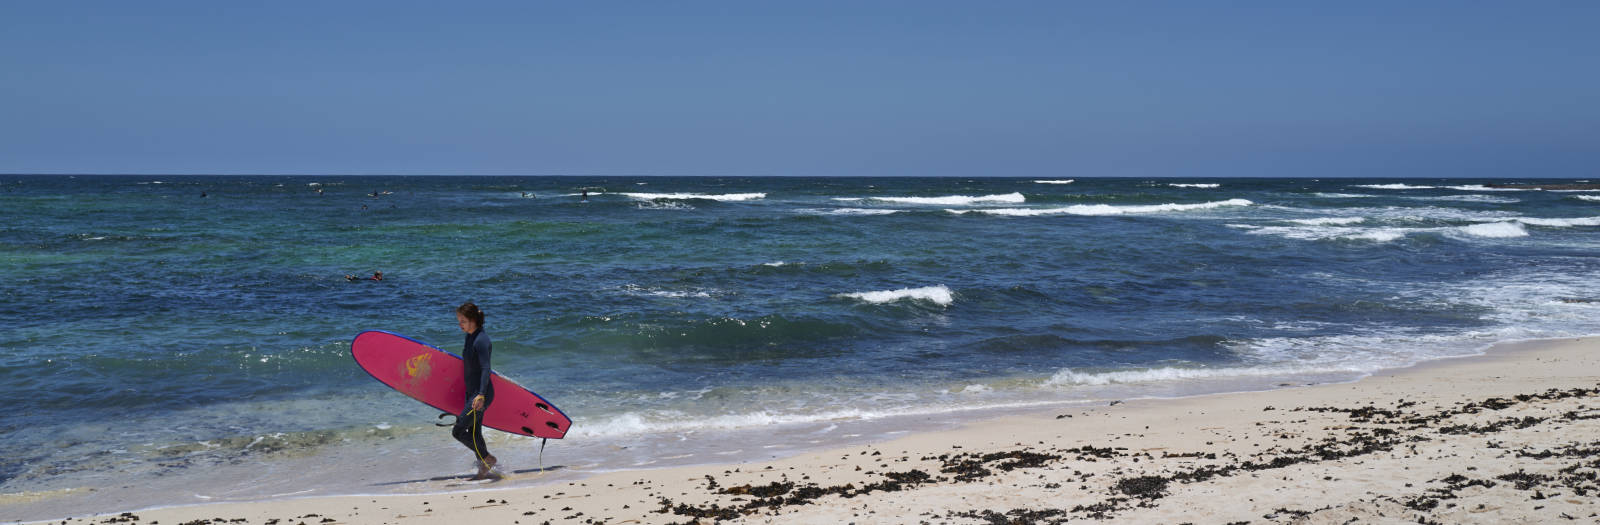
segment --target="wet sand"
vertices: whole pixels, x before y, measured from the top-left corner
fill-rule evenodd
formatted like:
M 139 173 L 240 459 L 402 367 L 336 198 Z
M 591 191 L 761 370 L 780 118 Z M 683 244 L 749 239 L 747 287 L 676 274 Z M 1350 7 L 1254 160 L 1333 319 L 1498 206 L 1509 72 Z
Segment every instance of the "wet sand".
M 758 523 L 1047 523 L 1098 521 L 1121 523 L 1593 523 L 1600 519 L 1600 337 L 1501 344 L 1483 356 L 1440 361 L 1382 373 L 1355 383 L 1288 387 L 1280 390 L 1174 399 L 1131 400 L 1098 407 L 1063 409 L 977 422 L 965 427 L 771 461 L 593 474 L 577 481 L 508 488 L 432 481 L 442 494 L 325 497 L 178 507 L 65 519 L 66 523 L 131 523 L 175 525 L 237 523 L 274 525 L 479 523 L 542 524 L 741 522 Z M 522 480 L 540 472 L 511 473 Z

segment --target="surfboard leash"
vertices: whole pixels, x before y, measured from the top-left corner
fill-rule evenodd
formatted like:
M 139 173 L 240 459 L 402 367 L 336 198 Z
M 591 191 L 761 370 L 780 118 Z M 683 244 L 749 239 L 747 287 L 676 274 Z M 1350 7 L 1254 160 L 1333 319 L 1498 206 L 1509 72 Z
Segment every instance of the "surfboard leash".
M 482 465 L 484 460 L 482 452 L 478 450 L 477 442 L 481 441 L 481 428 L 479 424 L 480 420 L 476 410 L 468 412 L 474 417 L 473 432 L 473 447 L 480 463 Z

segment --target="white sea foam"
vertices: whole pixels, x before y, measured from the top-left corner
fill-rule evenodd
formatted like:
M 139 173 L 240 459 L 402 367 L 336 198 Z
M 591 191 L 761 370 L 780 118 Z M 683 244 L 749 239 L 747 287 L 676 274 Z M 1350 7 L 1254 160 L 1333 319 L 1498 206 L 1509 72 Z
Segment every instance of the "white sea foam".
M 664 210 L 693 210 L 697 208 L 687 203 L 667 200 L 660 200 L 658 201 L 650 201 L 637 203 L 635 207 L 639 209 Z
M 1600 202 L 1600 196 L 1582 195 L 1575 195 L 1572 197 L 1582 200 L 1596 202 Z
M 1376 197 L 1375 195 L 1359 194 L 1333 193 L 1329 193 L 1319 192 L 1312 195 L 1319 198 L 1372 198 Z
M 762 263 L 762 266 L 776 267 L 780 267 L 785 266 L 789 264 L 784 261 L 778 261 L 774 262 Z
M 855 299 L 869 303 L 880 304 L 904 300 L 918 300 L 931 302 L 943 306 L 947 306 L 953 303 L 954 299 L 952 291 L 943 285 L 915 288 L 909 288 L 894 290 L 838 294 L 836 297 Z
M 840 208 L 838 209 L 826 210 L 826 213 L 834 215 L 860 215 L 864 216 L 879 215 L 886 215 L 898 213 L 903 210 L 887 209 L 857 208 Z
M 1516 188 L 1494 187 L 1490 187 L 1482 185 L 1464 185 L 1460 186 L 1449 186 L 1445 188 L 1463 191 L 1540 191 L 1540 188 Z
M 1360 223 L 1366 220 L 1364 217 L 1327 217 L 1323 218 L 1303 219 L 1295 219 L 1288 221 L 1294 223 L 1311 226 L 1347 225 Z
M 1377 208 L 1366 208 L 1360 211 L 1370 217 L 1392 221 L 1436 222 L 1443 221 L 1494 221 L 1514 219 L 1519 215 L 1515 212 L 1494 210 L 1473 210 L 1451 207 L 1430 206 L 1426 207 L 1404 207 L 1392 206 Z
M 1212 209 L 1227 206 L 1249 206 L 1254 204 L 1250 201 L 1243 199 L 1229 199 L 1231 200 L 1191 204 L 1131 205 L 1109 205 L 1105 204 L 1081 205 L 1053 208 L 1010 208 L 967 210 L 945 210 L 950 213 L 963 214 L 967 212 L 1009 216 L 1074 215 L 1091 216 L 1099 216 L 1172 212 Z
M 1467 194 L 1465 195 L 1454 195 L 1423 197 L 1425 196 L 1405 197 L 1410 200 L 1470 202 L 1508 204 L 1521 202 L 1521 199 L 1488 195 Z
M 1292 227 L 1282 226 L 1264 226 L 1229 224 L 1230 227 L 1248 229 L 1250 234 L 1265 235 L 1274 235 L 1292 239 L 1305 240 L 1320 240 L 1337 239 L 1388 242 L 1404 238 L 1408 233 L 1420 230 L 1397 228 L 1365 228 L 1338 226 L 1327 226 L 1313 225 Z
M 1395 190 L 1426 189 L 1433 189 L 1437 187 L 1433 186 L 1416 186 L 1396 183 L 1398 184 L 1357 185 L 1353 186 L 1359 188 Z
M 744 201 L 764 199 L 767 193 L 743 193 L 721 194 L 687 193 L 635 193 L 625 192 L 620 195 L 639 200 L 686 200 L 697 199 L 721 201 Z
M 1586 217 L 1584 218 L 1515 218 L 1517 222 L 1529 225 L 1549 227 L 1600 226 L 1600 217 Z
M 701 298 L 707 298 L 711 297 L 711 293 L 704 291 L 696 290 L 692 291 L 676 290 L 666 290 L 644 287 L 630 284 L 622 287 L 623 291 L 631 295 L 640 295 L 671 298 L 684 298 L 688 297 Z
M 1363 372 L 1360 368 L 1352 366 L 1327 366 L 1323 367 L 1252 367 L 1196 368 L 1167 367 L 1099 372 L 1083 372 L 1070 369 L 1061 369 L 1044 382 L 1045 386 L 1059 387 L 1068 386 L 1100 386 L 1114 384 L 1126 384 L 1240 377 L 1281 376 L 1351 372 Z
M 1477 224 L 1461 227 L 1457 230 L 1472 236 L 1490 238 L 1503 238 L 1524 237 L 1529 235 L 1523 226 L 1515 222 L 1506 221 Z
M 1222 185 L 1213 183 L 1172 183 L 1168 186 L 1180 188 L 1196 188 L 1205 189 L 1218 188 Z
M 904 204 L 927 205 L 960 206 L 999 203 L 1022 203 L 1026 201 L 1025 196 L 1019 192 L 1014 193 L 977 196 L 956 195 L 936 197 L 876 197 L 854 198 L 837 198 L 833 200 L 856 202 L 868 200 Z
M 1033 183 L 1044 184 L 1070 184 L 1076 181 L 1073 179 L 1068 179 L 1066 180 L 1034 180 Z

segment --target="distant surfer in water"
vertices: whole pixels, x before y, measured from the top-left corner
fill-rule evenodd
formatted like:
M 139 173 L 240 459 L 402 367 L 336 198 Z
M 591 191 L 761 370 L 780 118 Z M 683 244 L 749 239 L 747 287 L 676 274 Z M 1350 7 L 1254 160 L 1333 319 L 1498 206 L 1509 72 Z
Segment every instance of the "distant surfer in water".
M 383 273 L 380 271 L 375 271 L 372 277 L 366 278 L 362 278 L 352 275 L 347 274 L 345 277 L 348 281 L 371 280 L 372 281 L 383 281 Z
M 478 472 L 474 479 L 485 479 L 498 461 L 487 449 L 482 436 L 482 416 L 493 401 L 494 391 L 490 380 L 492 372 L 490 362 L 492 347 L 490 337 L 483 331 L 484 315 L 474 303 L 468 301 L 455 309 L 460 329 L 466 334 L 461 357 L 463 361 L 463 378 L 465 386 L 465 407 L 457 417 L 452 432 L 453 437 L 471 449 L 478 461 Z

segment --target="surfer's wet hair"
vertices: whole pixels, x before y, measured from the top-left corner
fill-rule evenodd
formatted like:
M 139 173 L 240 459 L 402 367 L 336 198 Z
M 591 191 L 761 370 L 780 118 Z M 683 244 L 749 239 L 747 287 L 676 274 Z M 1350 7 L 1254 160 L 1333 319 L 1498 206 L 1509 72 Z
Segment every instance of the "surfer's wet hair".
M 456 310 L 457 313 L 472 321 L 476 325 L 481 328 L 484 323 L 484 314 L 474 303 L 469 301 L 459 306 Z

